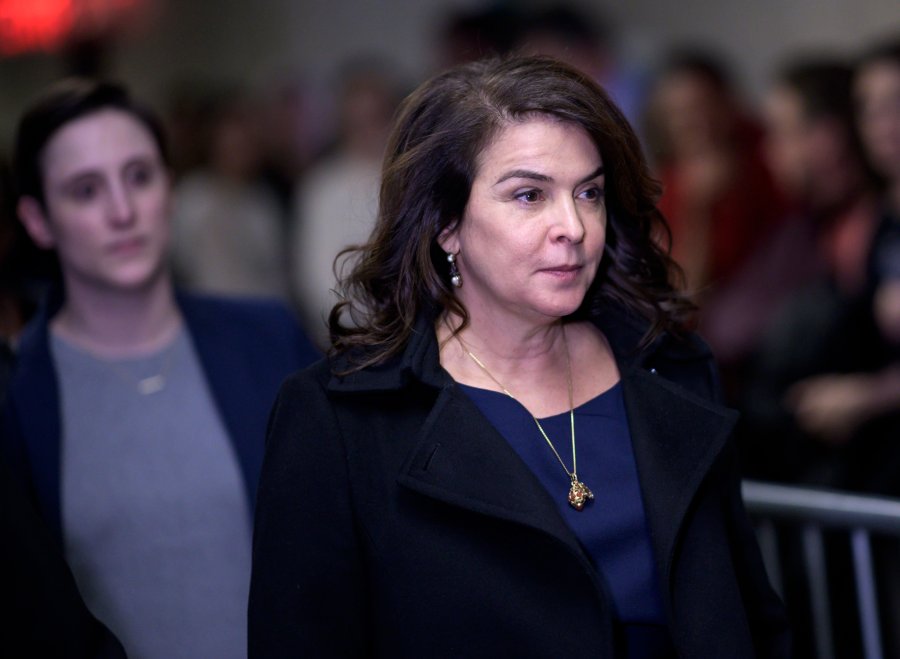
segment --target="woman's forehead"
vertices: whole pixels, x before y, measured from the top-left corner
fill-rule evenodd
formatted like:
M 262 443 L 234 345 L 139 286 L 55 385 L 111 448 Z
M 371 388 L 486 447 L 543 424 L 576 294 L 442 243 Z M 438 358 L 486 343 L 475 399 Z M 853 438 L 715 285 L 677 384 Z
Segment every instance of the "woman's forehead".
M 536 163 L 550 159 L 555 160 L 560 148 L 566 148 L 571 152 L 573 148 L 585 157 L 595 162 L 593 167 L 602 164 L 602 155 L 598 146 L 581 124 L 564 120 L 552 115 L 542 114 L 535 114 L 518 119 L 508 120 L 499 126 L 478 155 L 475 164 L 476 176 L 487 169 L 508 166 L 516 162 L 532 162 Z
M 72 120 L 63 125 L 50 137 L 42 152 L 41 160 L 44 176 L 65 177 L 79 170 L 105 166 L 137 157 L 159 157 L 159 148 L 150 130 L 129 112 L 114 108 L 104 108 Z

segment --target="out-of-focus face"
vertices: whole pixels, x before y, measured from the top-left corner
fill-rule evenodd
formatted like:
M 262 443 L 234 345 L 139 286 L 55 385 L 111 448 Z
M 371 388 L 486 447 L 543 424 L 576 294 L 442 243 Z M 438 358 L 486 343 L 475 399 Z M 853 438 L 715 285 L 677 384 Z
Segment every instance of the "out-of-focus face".
M 874 62 L 864 67 L 857 77 L 855 85 L 855 92 L 859 110 L 859 118 L 860 132 L 869 157 L 875 169 L 894 183 L 900 182 L 900 64 L 885 60 Z
M 783 87 L 776 87 L 770 92 L 765 100 L 764 109 L 766 128 L 766 153 L 770 168 L 781 186 L 794 197 L 802 197 L 808 185 L 809 171 L 810 135 L 800 98 L 792 91 Z
M 115 109 L 103 109 L 76 119 L 60 128 L 48 141 L 41 160 L 45 202 L 42 208 L 36 200 L 26 197 L 19 202 L 20 215 L 33 239 L 43 248 L 56 248 L 68 289 L 90 288 L 96 290 L 124 291 L 149 286 L 165 272 L 165 259 L 169 233 L 170 180 L 153 136 L 143 124 L 126 112 Z
M 764 104 L 766 131 L 765 149 L 769 166 L 780 186 L 796 201 L 813 208 L 825 208 L 846 195 L 849 187 L 856 184 L 857 177 L 852 170 L 860 166 L 850 156 L 848 137 L 836 120 L 807 118 L 800 96 L 787 86 L 776 86 L 768 94 Z
M 581 127 L 544 116 L 506 125 L 480 156 L 477 171 L 462 219 L 453 230 L 442 235 L 439 242 L 446 251 L 456 253 L 463 284 L 456 293 L 474 320 L 503 323 L 508 320 L 543 323 L 569 315 L 578 309 L 597 272 L 604 250 L 607 218 L 604 196 L 603 159 L 591 138 Z
M 661 128 L 675 158 L 689 157 L 695 153 L 718 147 L 728 140 L 733 120 L 732 110 L 720 92 L 709 82 L 701 76 L 686 72 L 678 72 L 672 74 L 661 82 L 654 96 L 655 114 L 661 123 Z
M 257 107 L 248 102 L 234 101 L 224 108 L 214 124 L 211 135 L 210 166 L 219 176 L 238 182 L 245 182 L 254 178 L 261 166 L 263 157 L 261 136 Z

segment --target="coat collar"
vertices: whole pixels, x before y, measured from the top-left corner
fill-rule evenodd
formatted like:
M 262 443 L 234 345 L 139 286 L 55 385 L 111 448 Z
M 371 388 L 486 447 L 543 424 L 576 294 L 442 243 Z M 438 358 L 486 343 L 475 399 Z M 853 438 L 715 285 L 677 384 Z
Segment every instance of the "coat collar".
M 424 495 L 472 511 L 536 528 L 566 543 L 583 561 L 588 561 L 575 536 L 562 519 L 549 495 L 521 459 L 440 366 L 437 342 L 431 318 L 420 318 L 405 352 L 389 363 L 341 377 L 333 376 L 328 385 L 329 390 L 346 394 L 399 390 L 419 384 L 436 389 L 436 399 L 398 478 L 400 484 Z M 693 365 L 692 372 L 708 373 L 710 389 L 714 388 L 709 351 L 699 339 L 662 335 L 643 349 L 639 348 L 645 326 L 635 319 L 610 307 L 594 321 L 603 331 L 613 349 L 620 370 L 627 413 L 648 524 L 663 583 L 671 583 L 672 564 L 678 539 L 689 509 L 703 481 L 722 450 L 736 420 L 736 413 L 694 393 L 675 379 L 670 381 L 647 366 L 663 358 L 669 365 Z
M 434 314 L 422 313 L 417 319 L 406 347 L 401 354 L 380 365 L 353 372 L 343 376 L 333 375 L 327 389 L 338 392 L 371 392 L 399 390 L 416 381 L 435 388 L 442 388 L 453 381 L 440 365 L 439 347 L 435 339 Z M 639 367 L 662 348 L 674 359 L 704 359 L 711 355 L 702 342 L 688 338 L 681 339 L 664 333 L 642 348 L 641 343 L 648 323 L 623 311 L 611 303 L 604 303 L 591 319 L 603 332 L 609 341 L 621 371 L 633 367 Z M 352 356 L 340 355 L 333 361 L 333 372 L 342 372 L 352 365 Z
M 439 347 L 435 336 L 433 316 L 429 314 L 420 314 L 413 327 L 409 341 L 401 354 L 392 358 L 383 364 L 370 367 L 344 375 L 332 375 L 327 388 L 332 391 L 348 393 L 355 392 L 375 392 L 399 390 L 415 382 L 439 389 L 452 383 L 452 377 L 440 366 Z M 341 372 L 352 366 L 353 354 L 337 356 L 332 365 L 332 372 Z

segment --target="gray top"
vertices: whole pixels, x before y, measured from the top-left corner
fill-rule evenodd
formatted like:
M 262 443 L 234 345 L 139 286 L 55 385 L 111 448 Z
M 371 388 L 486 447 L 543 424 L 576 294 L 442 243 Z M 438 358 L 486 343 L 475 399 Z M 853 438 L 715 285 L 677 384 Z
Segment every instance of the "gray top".
M 246 615 L 251 559 L 251 514 L 238 461 L 215 405 L 187 332 L 183 329 L 173 343 L 159 352 L 140 359 L 102 360 L 53 335 L 50 345 L 59 376 L 62 413 L 61 478 L 61 511 L 66 555 L 81 592 L 91 611 L 117 635 L 131 658 L 246 657 Z

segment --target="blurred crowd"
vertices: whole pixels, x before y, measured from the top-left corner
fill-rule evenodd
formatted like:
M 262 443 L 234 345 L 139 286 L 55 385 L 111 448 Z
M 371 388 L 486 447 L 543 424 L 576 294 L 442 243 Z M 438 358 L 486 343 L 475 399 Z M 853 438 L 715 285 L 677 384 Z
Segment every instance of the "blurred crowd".
M 546 54 L 568 61 L 602 83 L 637 130 L 661 184 L 660 205 L 671 231 L 658 239 L 670 246 L 699 309 L 698 328 L 718 357 L 728 402 L 742 411 L 741 440 L 747 476 L 900 496 L 900 319 L 900 38 L 835 56 L 796 54 L 772 74 L 762 103 L 748 103 L 728 63 L 712 49 L 673 46 L 654 67 L 617 57 L 615 35 L 596 17 L 558 6 L 525 14 L 509 8 L 454 13 L 439 27 L 435 41 L 439 66 L 515 51 Z M 403 80 L 389 63 L 364 55 L 342 67 L 325 100 L 299 82 L 261 94 L 192 84 L 174 90 L 165 108 L 175 180 L 172 265 L 180 287 L 217 294 L 274 296 L 290 303 L 321 348 L 327 345 L 326 318 L 333 304 L 338 252 L 366 240 L 376 215 L 381 156 L 394 107 L 415 81 Z M 15 220 L 7 171 L 2 174 L 0 244 L 0 314 L 5 370 L 13 357 L 16 336 L 33 311 L 42 283 L 56 276 L 53 260 L 33 248 Z

